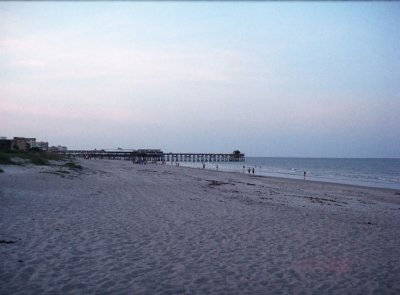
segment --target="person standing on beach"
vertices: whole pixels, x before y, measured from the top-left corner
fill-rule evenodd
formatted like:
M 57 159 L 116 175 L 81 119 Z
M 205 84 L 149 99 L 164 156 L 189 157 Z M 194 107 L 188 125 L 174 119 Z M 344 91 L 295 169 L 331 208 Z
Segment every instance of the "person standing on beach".
M 252 174 L 256 173 L 255 172 L 255 169 L 253 167 L 252 169 Z
M 307 174 L 305 170 L 304 172 L 304 180 L 306 180 L 306 174 Z

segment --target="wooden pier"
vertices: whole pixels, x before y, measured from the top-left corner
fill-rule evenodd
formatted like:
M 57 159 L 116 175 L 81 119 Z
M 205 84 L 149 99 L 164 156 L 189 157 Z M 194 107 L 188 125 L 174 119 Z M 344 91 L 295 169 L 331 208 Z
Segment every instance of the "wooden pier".
M 69 157 L 81 157 L 89 159 L 101 159 L 130 160 L 134 162 L 139 162 L 143 161 L 152 162 L 229 162 L 241 162 L 245 161 L 245 155 L 237 150 L 231 153 L 165 153 L 161 150 L 157 149 L 141 149 L 137 150 L 71 150 L 60 152 L 59 153 Z

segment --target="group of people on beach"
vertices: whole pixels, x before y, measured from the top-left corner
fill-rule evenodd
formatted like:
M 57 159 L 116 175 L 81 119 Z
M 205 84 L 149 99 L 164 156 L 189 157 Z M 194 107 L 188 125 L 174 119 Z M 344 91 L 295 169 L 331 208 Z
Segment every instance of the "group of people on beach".
M 253 173 L 251 174 L 255 174 L 255 170 L 254 166 L 253 168 L 248 167 L 247 172 L 248 170 L 248 174 Z M 306 180 L 307 172 L 308 171 L 304 171 L 303 176 L 304 176 L 304 180 Z M 245 173 L 245 165 L 243 165 L 243 173 Z M 217 165 L 217 169 L 218 171 L 218 167 Z M 255 167 L 257 167 L 256 165 Z M 260 167 L 261 169 L 261 166 Z
M 252 174 L 255 174 L 255 168 L 254 167 L 252 168 L 248 167 L 247 172 L 248 170 L 249 175 L 252 171 Z M 245 165 L 243 165 L 243 174 L 245 171 Z

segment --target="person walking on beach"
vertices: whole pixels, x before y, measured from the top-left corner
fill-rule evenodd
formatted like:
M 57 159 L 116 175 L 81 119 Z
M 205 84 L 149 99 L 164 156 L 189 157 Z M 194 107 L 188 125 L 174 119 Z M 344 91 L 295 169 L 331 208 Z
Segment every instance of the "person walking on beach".
M 250 167 L 249 166 L 248 171 L 249 175 L 251 171 Z
M 255 172 L 255 169 L 253 167 L 252 169 L 252 174 L 256 173 Z
M 306 174 L 307 174 L 305 170 L 304 172 L 304 180 L 306 180 Z

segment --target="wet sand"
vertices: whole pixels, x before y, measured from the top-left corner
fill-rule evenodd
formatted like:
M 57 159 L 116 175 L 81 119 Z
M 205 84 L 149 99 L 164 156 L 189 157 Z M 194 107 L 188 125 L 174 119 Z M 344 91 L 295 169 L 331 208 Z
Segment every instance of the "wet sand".
M 43 166 L 0 166 L 5 172 L 0 174 L 0 294 L 258 294 L 400 294 L 400 191 L 266 177 L 162 165 L 134 165 L 128 161 L 80 160 L 83 171 L 74 171 L 66 168 Z

